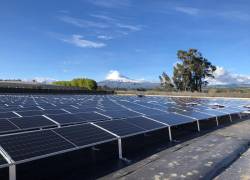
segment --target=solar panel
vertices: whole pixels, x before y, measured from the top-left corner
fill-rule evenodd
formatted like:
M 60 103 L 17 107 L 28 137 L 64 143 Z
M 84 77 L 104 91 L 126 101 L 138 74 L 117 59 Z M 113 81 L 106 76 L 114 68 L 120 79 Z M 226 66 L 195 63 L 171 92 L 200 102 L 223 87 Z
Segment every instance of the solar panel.
M 97 110 L 96 107 L 82 107 L 80 106 L 78 110 L 80 111 L 78 112 L 87 112 L 96 111 Z
M 198 119 L 199 120 L 204 120 L 214 117 L 213 115 L 206 114 L 201 112 L 191 111 L 184 111 L 180 112 L 177 113 L 185 115 Z
M 134 118 L 128 118 L 123 121 L 130 123 L 146 130 L 151 130 L 165 127 L 167 126 L 161 123 L 159 123 L 155 121 L 148 119 L 144 117 L 136 117 Z
M 54 109 L 50 110 L 44 110 L 44 114 L 48 115 L 52 114 L 50 115 L 59 114 L 65 114 L 66 112 L 60 109 Z
M 93 122 L 106 120 L 110 119 L 106 117 L 97 113 L 93 112 L 86 112 L 84 113 L 80 113 L 74 114 L 75 116 L 79 118 L 83 121 Z
M 163 116 L 161 115 L 154 115 L 148 116 L 151 118 L 156 120 L 167 124 L 172 126 L 177 125 L 189 123 L 195 121 L 194 119 L 187 117 L 172 113 L 169 113 Z
M 123 118 L 132 117 L 140 116 L 141 114 L 131 111 L 127 110 L 122 110 L 118 111 L 109 111 L 101 112 L 101 111 L 99 112 L 110 117 L 114 119 L 119 119 Z
M 236 108 L 230 107 L 225 107 L 227 108 L 217 109 L 222 112 L 227 113 L 233 114 L 243 112 L 241 111 L 245 111 L 241 109 L 241 110 Z
M 9 112 L 14 111 L 21 109 L 20 107 L 9 107 L 3 108 L 5 107 L 1 107 L 0 110 L 1 113 L 5 112 Z
M 54 131 L 59 134 L 65 137 L 78 146 L 85 146 L 90 144 L 99 143 L 104 141 L 108 141 L 116 139 L 114 138 L 116 137 L 98 128 L 93 125 L 89 124 L 85 124 L 83 125 L 79 125 L 68 127 L 67 127 L 56 129 Z
M 16 112 L 23 111 L 31 111 L 42 110 L 36 106 L 31 106 L 32 107 L 17 108 L 19 109 L 15 110 Z
M 56 126 L 56 124 L 46 118 L 42 116 L 31 116 L 33 117 L 29 117 L 13 118 L 9 119 L 9 121 L 10 121 L 22 129 L 36 128 L 47 127 Z
M 209 109 L 205 109 L 203 110 L 202 111 L 202 112 L 210 114 L 216 116 L 222 116 L 227 115 L 230 113 L 221 112 L 218 110 Z
M 79 117 L 76 116 L 72 114 L 64 114 L 62 115 L 48 115 L 48 117 L 57 122 L 60 124 L 69 124 L 83 122 L 83 120 Z
M 153 115 L 163 115 L 163 116 L 167 114 L 167 113 L 162 111 L 153 109 L 145 108 L 139 108 L 141 109 L 136 109 L 136 111 L 137 111 L 144 114 L 148 116 Z
M 19 117 L 17 115 L 12 112 L 1 112 L 0 115 L 0 119 L 6 118 Z
M 28 111 L 19 111 L 18 114 L 20 114 L 22 116 L 27 116 L 25 117 L 30 116 L 42 115 L 46 115 L 61 114 L 66 114 L 66 112 L 62 110 L 54 109 L 52 110 L 44 110 Z
M 45 131 L 40 131 L 25 133 L 18 134 L 0 137 L 0 144 L 2 147 L 10 156 L 14 161 L 18 161 L 25 160 L 30 158 L 34 158 L 40 156 L 46 155 L 69 149 L 74 147 L 73 145 L 55 133 L 49 130 L 43 130 Z
M 52 104 L 39 104 L 40 107 L 46 110 L 59 109 L 61 109 L 57 106 L 53 106 Z
M 1 119 L 0 122 L 0 133 L 10 131 L 18 130 L 18 128 L 7 120 L 8 119 Z
M 79 109 L 74 108 L 70 107 L 63 107 L 63 109 L 71 113 L 77 113 L 84 112 Z
M 18 114 L 22 116 L 27 116 L 25 117 L 29 116 L 32 116 L 41 115 L 45 114 L 43 110 L 32 110 L 30 111 L 19 111 Z
M 179 112 L 188 111 L 192 111 L 192 108 L 183 106 L 176 106 L 174 105 L 169 107 L 165 110 L 168 112 Z
M 139 133 L 145 131 L 143 128 L 138 127 L 134 125 L 121 120 L 113 120 L 111 121 L 107 121 L 95 123 L 96 124 L 99 126 L 100 126 L 105 129 L 106 129 L 119 136 L 125 136 L 134 134 Z

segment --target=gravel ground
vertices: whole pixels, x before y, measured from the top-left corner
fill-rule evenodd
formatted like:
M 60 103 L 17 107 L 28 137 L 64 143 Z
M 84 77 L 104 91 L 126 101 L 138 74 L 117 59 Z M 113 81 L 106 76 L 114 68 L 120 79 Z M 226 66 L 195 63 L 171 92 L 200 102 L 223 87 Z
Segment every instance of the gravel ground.
M 244 152 L 248 149 L 250 142 L 250 120 L 246 120 L 214 131 L 194 139 L 176 145 L 153 155 L 143 160 L 101 178 L 99 178 L 105 180 L 116 179 L 143 180 L 152 179 L 156 180 L 179 179 L 212 179 L 216 176 L 216 179 L 250 179 L 250 151 Z

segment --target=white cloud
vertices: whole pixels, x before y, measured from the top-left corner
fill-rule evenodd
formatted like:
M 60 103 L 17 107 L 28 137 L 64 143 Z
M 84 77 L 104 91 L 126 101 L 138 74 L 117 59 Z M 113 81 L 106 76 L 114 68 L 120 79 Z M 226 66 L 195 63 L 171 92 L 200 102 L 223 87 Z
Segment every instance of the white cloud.
M 100 14 L 91 14 L 89 15 L 95 18 L 107 21 L 111 22 L 116 21 L 117 21 L 117 20 L 113 18 L 106 15 Z
M 71 24 L 78 27 L 85 28 L 108 28 L 109 26 L 109 25 L 104 23 L 92 21 L 85 20 L 78 18 L 76 18 L 68 16 L 63 16 L 58 18 L 60 19 L 60 20 L 69 24 Z
M 119 28 L 126 29 L 132 31 L 140 31 L 141 30 L 141 26 L 137 25 L 131 25 L 118 23 L 116 24 Z
M 113 37 L 105 35 L 100 35 L 96 37 L 99 39 L 108 40 L 114 39 L 113 38 Z
M 106 80 L 114 81 L 127 82 L 133 82 L 137 83 L 135 82 L 140 82 L 140 80 L 134 80 L 127 77 L 121 74 L 120 73 L 119 71 L 115 70 L 110 70 L 106 77 Z
M 73 17 L 66 15 L 59 17 L 59 20 L 77 27 L 90 30 L 91 34 L 99 35 L 98 39 L 101 39 L 108 40 L 127 35 L 130 33 L 140 31 L 145 26 L 140 25 L 136 25 L 124 23 L 117 19 L 115 19 L 106 15 L 100 14 L 89 14 L 92 18 L 92 20 L 87 20 Z M 110 36 L 103 36 L 106 34 L 110 34 Z
M 201 11 L 199 9 L 191 7 L 177 6 L 179 7 L 175 7 L 175 9 L 176 11 L 190 15 L 196 15 Z
M 217 67 L 217 69 L 214 73 L 215 79 L 208 79 L 210 85 L 219 85 L 236 84 L 250 84 L 250 75 L 245 75 L 233 73 L 224 69 L 223 67 Z
M 115 19 L 111 17 L 105 15 L 99 14 L 91 14 L 91 16 L 105 21 L 108 23 L 112 24 L 112 25 L 117 27 L 121 29 L 125 29 L 131 31 L 139 31 L 143 28 L 142 27 L 141 25 L 134 25 L 122 23 L 117 19 Z
M 106 8 L 117 8 L 126 7 L 130 6 L 130 1 L 128 0 L 89 0 L 90 3 L 94 5 Z
M 233 20 L 250 21 L 250 14 L 249 12 L 245 12 L 241 10 L 225 10 L 221 9 L 220 11 L 216 11 L 212 9 L 200 9 L 188 6 L 178 6 L 173 8 L 175 9 L 173 10 L 189 15 L 194 16 L 198 15 L 201 16 L 214 17 L 225 18 L 223 19 Z
M 79 35 L 72 35 L 72 37 L 68 39 L 62 39 L 63 41 L 74 45 L 78 47 L 85 48 L 99 48 L 104 47 L 107 45 L 101 42 L 96 42 L 88 40 L 83 39 L 83 36 Z

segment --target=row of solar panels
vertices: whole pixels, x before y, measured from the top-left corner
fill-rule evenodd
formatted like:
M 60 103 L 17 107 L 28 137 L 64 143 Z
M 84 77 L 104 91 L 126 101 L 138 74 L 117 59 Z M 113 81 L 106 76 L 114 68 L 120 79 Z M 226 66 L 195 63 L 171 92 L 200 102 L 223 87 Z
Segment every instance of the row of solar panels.
M 108 120 L 101 122 L 96 122 L 93 124 L 89 124 L 71 126 L 60 128 L 30 132 L 21 133 L 3 136 L 0 137 L 0 144 L 3 149 L 9 154 L 14 161 L 21 161 L 42 156 L 46 154 L 59 153 L 63 150 L 75 148 L 82 146 L 90 146 L 94 144 L 109 140 L 113 140 L 114 137 L 111 138 L 110 133 L 107 133 L 101 129 L 96 127 L 95 125 L 99 126 L 117 135 L 122 137 L 131 136 L 139 133 L 143 133 L 161 128 L 169 127 L 169 125 L 173 125 L 187 123 L 197 121 L 194 119 L 185 117 L 181 115 L 170 113 L 171 114 L 153 115 L 149 117 L 136 117 L 117 120 Z M 75 147 L 70 147 L 65 145 L 68 144 L 75 145 Z M 109 139 L 104 138 L 106 137 L 105 133 L 108 134 Z M 60 149 L 61 147 L 67 149 Z M 92 131 L 91 129 L 96 129 Z M 59 143 L 63 143 L 62 145 Z
M 39 106 L 41 109 L 41 107 L 45 109 L 56 109 L 63 108 L 65 107 L 67 111 L 75 113 L 75 112 L 80 111 L 76 109 L 79 108 L 82 110 L 83 110 L 87 107 L 86 106 L 74 105 L 74 108 L 72 107 L 73 105 L 63 105 L 61 104 L 53 106 L 50 104 L 41 104 L 43 105 Z M 156 102 L 151 103 L 145 103 L 144 101 L 140 102 L 141 101 L 137 102 L 140 103 L 147 104 L 147 106 L 159 106 L 156 108 L 164 108 L 164 110 L 169 109 L 170 112 L 172 107 L 169 107 L 169 103 L 171 102 L 172 104 L 172 101 L 168 101 L 169 99 L 165 100 L 168 102 L 164 103 L 160 103 L 155 101 Z M 28 111 L 33 109 L 31 108 L 33 108 L 37 109 L 38 107 L 25 107 L 25 108 L 9 106 L 8 108 L 1 109 L 1 112 L 4 112 L 12 110 L 23 111 Z M 119 110 L 120 107 L 115 106 L 110 104 L 110 101 L 106 101 L 106 103 L 104 103 L 104 105 L 106 109 L 109 108 L 113 110 Z M 89 106 L 93 108 L 98 104 L 97 101 L 95 102 L 86 104 Z M 177 106 L 182 106 L 187 105 L 180 101 L 175 105 Z M 30 113 L 32 112 L 28 112 L 26 113 Z M 159 104 L 156 104 L 157 102 Z M 151 99 L 153 98 L 148 98 Z M 161 106 L 163 107 L 158 107 Z M 199 99 L 198 101 L 200 101 Z M 152 103 L 156 103 L 154 104 Z M 1 117 L 1 113 L 0 115 Z M 204 103 L 204 100 L 203 101 Z
M 79 122 L 85 122 L 97 120 L 105 118 L 99 118 L 97 114 L 92 112 L 83 114 L 78 112 L 96 110 L 96 107 L 88 108 L 70 108 L 72 109 L 67 108 L 60 110 L 55 109 L 53 110 L 41 110 L 38 107 L 32 107 L 35 108 L 29 107 L 29 110 L 20 108 L 15 111 L 16 113 L 12 112 L 0 113 L 0 118 L 9 118 L 2 121 L 2 131 L 14 129 L 25 129 L 43 127 L 56 125 L 48 119 L 42 116 L 37 115 L 49 115 L 58 114 L 50 119 L 54 119 L 61 125 L 65 124 L 69 124 Z M 239 113 L 243 111 L 243 109 L 238 108 L 225 108 L 217 110 L 208 109 L 208 108 L 204 106 L 190 107 L 171 104 L 167 106 L 163 106 L 158 104 L 146 103 L 132 103 L 128 101 L 120 101 L 119 103 L 142 114 L 150 116 L 158 114 L 163 114 L 163 117 L 168 112 L 169 119 L 173 119 L 170 116 L 172 115 L 171 112 L 176 112 L 182 115 L 185 115 L 199 120 L 204 119 L 210 118 L 216 116 L 221 116 L 232 113 Z M 106 110 L 105 112 L 99 110 L 99 112 L 103 114 L 107 117 L 114 118 L 122 118 L 127 117 L 138 116 L 138 113 L 131 111 L 124 111 L 124 108 L 113 103 L 113 104 L 109 101 L 107 106 L 107 100 L 105 106 L 100 103 L 96 105 Z M 178 123 L 175 119 L 181 119 L 179 123 L 187 122 L 189 118 L 184 119 L 179 117 L 174 119 L 175 123 Z M 72 111 L 79 114 L 71 115 L 65 114 Z M 33 120 L 33 118 L 28 116 L 36 116 L 37 120 Z M 18 116 L 26 118 L 14 118 Z M 59 114 L 63 114 L 60 116 L 56 116 Z M 169 122 L 169 124 L 174 124 L 172 123 Z M 39 110 L 34 110 L 38 108 Z
M 25 132 L 3 136 L 0 136 L 0 144 L 2 148 L 11 158 L 15 163 L 21 163 L 23 162 L 41 158 L 47 156 L 73 150 L 79 149 L 110 141 L 117 140 L 117 136 L 123 138 L 137 134 L 141 134 L 159 129 L 169 127 L 162 123 L 149 119 L 145 117 L 135 117 L 121 120 L 112 120 L 101 122 L 91 123 L 78 125 L 66 126 L 68 127 L 55 128 L 47 130 L 41 130 L 29 132 Z M 112 133 L 106 132 L 108 131 Z
M 191 105 L 189 100 L 185 100 L 175 99 L 175 101 L 170 101 L 163 98 L 146 98 L 142 100 L 132 97 L 123 97 L 113 96 L 107 97 L 99 96 L 95 101 L 84 98 L 79 100 L 81 103 L 74 104 L 73 108 L 71 103 L 66 105 L 59 102 L 55 105 L 43 103 L 41 107 L 35 103 L 35 106 L 23 107 L 19 105 L 4 105 L 2 109 L 6 110 L 4 113 L 0 113 L 0 131 L 5 132 L 21 131 L 39 128 L 53 128 L 51 129 L 0 136 L 0 144 L 5 151 L 16 161 L 21 162 L 25 160 L 29 160 L 49 155 L 77 149 L 96 144 L 114 140 L 119 136 L 124 137 L 171 126 L 209 119 L 222 116 L 230 116 L 232 114 L 238 114 L 246 109 L 239 107 L 243 105 L 242 101 L 232 104 L 226 101 L 225 102 L 229 107 L 217 109 L 212 109 L 205 105 L 203 100 L 192 100 L 192 102 L 196 102 L 200 105 Z M 74 124 L 76 123 L 84 123 L 86 124 L 57 128 L 53 127 Z M 72 113 L 67 113 L 66 109 L 70 107 L 70 111 L 76 110 Z M 96 110 L 96 112 L 91 112 L 79 113 L 79 112 L 92 110 Z M 5 164 L 4 158 L 0 158 L 0 164 Z M 99 129 L 91 131 L 91 128 Z M 94 125 L 89 123 L 94 121 Z M 65 108 L 63 110 L 56 108 Z M 17 110 L 10 112 L 8 110 Z M 56 141 L 54 145 L 50 144 Z M 90 129 L 89 133 L 86 129 Z M 106 140 L 106 135 L 109 136 Z M 145 115 L 148 117 L 141 117 Z
M 35 98 L 31 98 L 30 96 L 30 99 L 23 104 L 32 104 L 33 101 L 34 102 L 33 105 L 37 105 L 35 103 L 42 104 L 48 104 L 52 103 L 59 104 L 68 104 L 78 102 L 83 103 L 81 102 L 88 101 L 88 102 L 92 101 L 94 102 L 99 100 L 100 99 L 106 99 L 101 96 L 94 96 L 94 98 L 89 96 L 83 96 L 83 98 L 76 98 L 78 97 L 73 98 L 70 96 L 58 96 L 60 97 L 54 96 L 56 97 L 50 96 L 39 96 Z M 244 101 L 240 100 L 230 100 L 214 99 L 216 100 L 210 99 L 202 99 L 186 98 L 182 98 L 156 97 L 147 97 L 144 102 L 147 101 L 157 101 L 174 102 L 178 103 L 179 102 L 186 102 L 186 103 L 195 101 L 200 102 L 208 103 L 215 102 L 220 103 L 235 102 L 237 101 L 242 103 Z M 11 105 L 12 104 L 20 105 L 21 104 L 20 101 L 16 102 L 5 101 L 1 103 L 0 104 L 0 108 L 2 104 L 2 106 L 5 106 L 6 103 Z M 130 101 L 137 100 L 141 100 L 141 99 L 134 97 L 117 97 L 115 98 L 125 99 L 132 100 Z M 43 98 L 45 97 L 50 97 L 48 98 Z
M 119 110 L 115 111 L 111 110 L 101 111 L 102 110 L 97 111 L 69 114 L 62 110 L 48 110 L 30 111 L 18 112 L 18 115 L 21 115 L 21 117 L 15 117 L 17 116 L 14 112 L 6 113 L 1 113 L 6 115 L 0 119 L 0 133 L 8 133 L 6 132 L 25 130 L 39 128 L 43 128 L 52 127 L 60 125 L 61 126 L 70 124 L 92 122 L 101 121 L 105 121 L 111 119 L 118 119 L 130 117 L 134 117 L 142 115 L 146 115 L 149 117 L 159 119 L 165 123 L 169 125 L 175 125 L 182 124 L 196 120 L 203 120 L 215 117 L 218 117 L 232 114 L 236 114 L 242 112 L 241 110 L 235 111 L 217 110 L 207 109 L 203 109 L 202 112 L 182 109 L 178 109 L 179 111 L 175 109 L 169 112 L 157 109 L 151 108 L 145 108 L 133 106 L 134 111 L 130 110 Z

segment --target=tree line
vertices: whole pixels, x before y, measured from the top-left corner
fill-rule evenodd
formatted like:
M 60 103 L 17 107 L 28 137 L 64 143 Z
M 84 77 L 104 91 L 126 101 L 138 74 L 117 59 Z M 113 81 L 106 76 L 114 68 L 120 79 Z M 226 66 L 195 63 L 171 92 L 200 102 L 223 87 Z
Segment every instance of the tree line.
M 208 84 L 207 78 L 214 78 L 213 74 L 216 69 L 216 66 L 215 66 L 204 57 L 203 56 L 201 52 L 200 52 L 196 49 L 189 49 L 188 51 L 180 50 L 177 52 L 177 56 L 179 61 L 173 68 L 173 76 L 171 79 L 164 71 L 159 77 L 161 84 L 162 87 L 168 90 L 173 90 L 175 89 L 179 91 L 196 91 L 201 92 L 203 87 L 207 86 Z
M 90 90 L 96 90 L 97 88 L 97 82 L 95 80 L 84 78 L 75 78 L 75 79 L 68 81 L 56 81 L 52 83 L 55 85 L 57 85 L 69 87 L 77 87 Z

